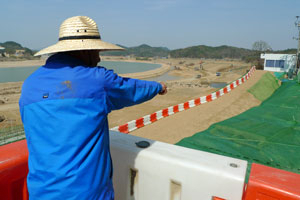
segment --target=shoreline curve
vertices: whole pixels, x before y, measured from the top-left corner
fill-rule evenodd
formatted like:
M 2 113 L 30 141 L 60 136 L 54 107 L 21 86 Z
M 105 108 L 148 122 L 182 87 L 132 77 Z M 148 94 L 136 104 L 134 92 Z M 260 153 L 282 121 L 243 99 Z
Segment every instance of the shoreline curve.
M 142 72 L 135 72 L 131 73 L 119 74 L 120 76 L 133 78 L 138 79 L 144 79 L 156 77 L 161 75 L 169 71 L 170 71 L 171 67 L 172 66 L 164 63 L 160 63 L 146 62 L 144 63 L 156 64 L 162 65 L 160 67 L 155 69 Z M 45 64 L 46 59 L 41 59 L 39 60 L 34 60 L 14 61 L 8 61 L 0 62 L 0 68 L 9 68 L 26 67 L 41 66 Z M 131 61 L 110 60 L 108 61 L 127 62 L 143 63 L 144 62 L 137 62 L 130 60 Z

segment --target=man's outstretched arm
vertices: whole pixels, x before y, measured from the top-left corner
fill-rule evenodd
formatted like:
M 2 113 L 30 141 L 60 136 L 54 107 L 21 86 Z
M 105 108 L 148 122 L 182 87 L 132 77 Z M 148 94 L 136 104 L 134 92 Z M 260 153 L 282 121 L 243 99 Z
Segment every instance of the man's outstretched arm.
M 153 81 L 149 81 L 127 78 L 121 77 L 116 74 L 111 70 L 107 70 L 105 76 L 105 88 L 107 95 L 109 103 L 110 110 L 120 109 L 124 107 L 135 105 L 146 101 L 151 99 L 158 94 L 163 95 L 167 93 L 167 89 L 166 84 Z

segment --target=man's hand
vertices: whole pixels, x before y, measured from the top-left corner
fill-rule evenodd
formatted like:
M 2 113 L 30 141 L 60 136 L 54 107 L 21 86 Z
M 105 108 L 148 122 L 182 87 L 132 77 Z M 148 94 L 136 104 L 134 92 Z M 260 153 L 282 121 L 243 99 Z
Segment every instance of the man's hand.
M 165 95 L 167 92 L 167 87 L 165 83 L 164 82 L 160 82 L 161 86 L 162 84 L 162 90 L 158 93 L 161 95 Z

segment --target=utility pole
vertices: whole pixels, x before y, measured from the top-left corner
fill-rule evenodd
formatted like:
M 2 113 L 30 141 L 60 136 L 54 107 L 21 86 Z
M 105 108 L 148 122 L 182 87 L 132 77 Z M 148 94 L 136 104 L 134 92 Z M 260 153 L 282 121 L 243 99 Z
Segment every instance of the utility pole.
M 299 61 L 300 45 L 300 27 L 299 16 L 296 16 L 296 20 L 295 25 L 298 29 L 298 37 L 293 39 L 299 40 L 298 41 L 298 45 L 296 57 L 297 61 L 296 59 L 296 69 L 298 72 L 299 66 Z

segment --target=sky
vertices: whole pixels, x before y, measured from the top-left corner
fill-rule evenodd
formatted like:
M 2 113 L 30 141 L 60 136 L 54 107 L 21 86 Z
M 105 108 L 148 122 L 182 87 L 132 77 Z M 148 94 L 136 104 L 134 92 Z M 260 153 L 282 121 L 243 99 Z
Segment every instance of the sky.
M 300 0 L 294 0 L 172 0 L 1 0 L 0 8 L 0 43 L 7 41 L 15 41 L 26 47 L 37 50 L 57 43 L 60 24 L 69 17 L 81 15 L 87 16 L 96 21 L 102 38 L 105 41 L 130 47 L 146 44 L 156 47 L 166 47 L 172 50 L 186 47 L 199 45 L 216 46 L 225 45 L 251 49 L 254 42 L 260 40 L 267 42 L 274 50 L 280 50 L 297 47 L 297 41 L 292 38 L 298 36 L 298 30 L 295 26 L 296 16 L 300 14 Z

